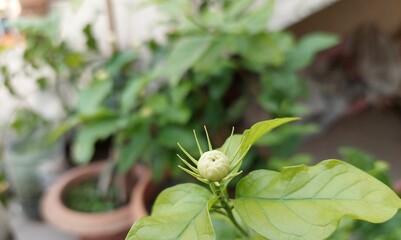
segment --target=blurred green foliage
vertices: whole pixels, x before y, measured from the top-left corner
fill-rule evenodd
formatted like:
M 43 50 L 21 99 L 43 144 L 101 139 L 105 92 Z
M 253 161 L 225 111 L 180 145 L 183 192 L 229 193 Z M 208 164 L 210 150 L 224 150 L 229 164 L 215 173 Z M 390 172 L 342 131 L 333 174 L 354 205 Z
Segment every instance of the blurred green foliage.
M 216 133 L 212 138 L 215 144 L 221 144 L 222 136 L 231 130 L 223 126 L 234 126 L 240 129 L 249 121 L 258 121 L 250 116 L 243 116 L 246 109 L 256 102 L 257 110 L 267 112 L 272 118 L 298 115 L 308 109 L 296 103 L 306 95 L 305 86 L 297 73 L 309 63 L 317 52 L 336 43 L 337 37 L 321 33 L 308 36 L 297 42 L 289 32 L 267 32 L 265 27 L 273 7 L 272 1 L 236 1 L 221 1 L 215 4 L 204 0 L 199 6 L 190 1 L 172 0 L 174 1 L 153 1 L 167 17 L 166 23 L 174 27 L 168 35 L 168 44 L 160 44 L 154 41 L 147 42 L 137 49 L 121 51 L 117 50 L 109 60 L 98 66 L 92 82 L 79 92 L 77 111 L 57 132 L 57 136 L 72 127 L 79 125 L 73 147 L 73 158 L 80 163 L 88 163 L 95 152 L 94 144 L 101 139 L 113 138 L 113 150 L 116 154 L 119 169 L 126 172 L 136 161 L 141 160 L 149 163 L 154 172 L 153 176 L 161 176 L 167 165 L 175 166 L 178 162 L 176 155 L 177 147 L 174 139 L 179 139 L 186 144 L 190 144 L 191 130 L 201 130 L 203 125 L 207 125 L 211 132 Z M 296 148 L 298 136 L 311 132 L 311 126 L 304 127 L 300 125 L 291 130 L 288 126 L 287 133 L 280 134 Z M 144 65 L 140 54 L 142 47 L 151 52 L 151 60 Z M 189 149 L 196 149 L 196 145 L 184 146 Z M 293 152 L 287 149 L 282 152 Z

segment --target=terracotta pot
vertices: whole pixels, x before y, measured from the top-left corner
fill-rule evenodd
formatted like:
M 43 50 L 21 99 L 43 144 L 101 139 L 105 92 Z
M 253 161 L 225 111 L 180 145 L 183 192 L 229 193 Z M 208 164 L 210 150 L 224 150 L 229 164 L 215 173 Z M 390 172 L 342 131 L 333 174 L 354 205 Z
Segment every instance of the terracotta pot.
M 151 176 L 145 184 L 143 184 L 139 185 L 133 189 L 133 192 L 131 196 L 133 198 L 132 203 L 130 206 L 131 207 L 131 211 L 134 213 L 135 219 L 142 218 L 140 217 L 148 216 L 152 206 L 155 200 L 158 195 L 165 187 L 161 187 L 160 184 L 157 184 L 152 181 Z
M 134 167 L 133 172 L 137 180 L 132 191 L 129 204 L 119 208 L 114 211 L 102 213 L 87 213 L 75 211 L 70 209 L 65 206 L 62 200 L 63 193 L 68 186 L 97 175 L 105 167 L 104 163 L 99 163 L 95 163 L 82 167 L 75 168 L 62 175 L 57 181 L 44 195 L 41 202 L 41 207 L 43 218 L 49 223 L 62 230 L 72 233 L 81 237 L 81 239 L 111 240 L 124 239 L 131 226 L 136 219 L 146 213 L 146 209 L 141 209 L 137 206 L 146 206 L 143 204 L 134 202 L 144 198 L 136 195 L 145 190 L 138 191 L 137 189 L 143 189 L 148 185 L 151 180 L 150 171 L 143 166 L 139 165 Z

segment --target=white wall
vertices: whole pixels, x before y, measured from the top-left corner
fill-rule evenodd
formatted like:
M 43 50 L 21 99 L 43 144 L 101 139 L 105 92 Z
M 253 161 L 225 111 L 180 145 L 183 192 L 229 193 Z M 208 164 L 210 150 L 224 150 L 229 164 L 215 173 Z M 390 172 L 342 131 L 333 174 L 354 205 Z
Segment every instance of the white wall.
M 140 44 L 143 40 L 155 37 L 159 39 L 163 38 L 163 34 L 164 30 L 157 24 L 161 17 L 154 6 L 140 6 L 141 1 L 123 0 L 112 0 L 114 12 L 118 46 L 123 49 Z M 72 9 L 68 2 L 58 3 L 64 12 L 62 25 L 63 35 L 71 44 L 78 48 L 82 48 L 84 44 L 84 40 L 81 31 L 84 26 L 88 23 L 93 23 L 94 32 L 96 37 L 103 52 L 107 54 L 111 53 L 110 41 L 111 37 L 109 29 L 109 25 L 107 17 L 106 0 L 84 0 L 77 10 Z

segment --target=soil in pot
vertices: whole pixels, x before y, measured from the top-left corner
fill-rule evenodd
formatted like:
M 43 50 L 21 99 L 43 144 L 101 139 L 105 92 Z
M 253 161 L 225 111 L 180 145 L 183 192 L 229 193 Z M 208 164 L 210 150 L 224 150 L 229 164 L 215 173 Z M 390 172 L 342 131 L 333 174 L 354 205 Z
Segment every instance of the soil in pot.
M 90 212 L 94 213 L 99 212 L 105 212 L 114 210 L 121 206 L 121 204 L 118 204 L 115 200 L 117 197 L 117 189 L 113 187 L 110 188 L 108 192 L 106 197 L 102 197 L 98 192 L 97 187 L 97 178 L 91 178 L 79 184 L 75 184 L 67 188 L 62 196 L 64 204 L 69 208 L 76 211 L 85 212 Z

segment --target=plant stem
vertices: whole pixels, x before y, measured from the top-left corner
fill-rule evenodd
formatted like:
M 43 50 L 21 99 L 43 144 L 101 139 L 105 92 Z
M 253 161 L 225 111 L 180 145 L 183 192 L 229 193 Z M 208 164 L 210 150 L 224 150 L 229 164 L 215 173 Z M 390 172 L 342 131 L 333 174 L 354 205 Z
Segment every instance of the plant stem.
M 219 202 L 221 206 L 225 211 L 225 214 L 239 231 L 246 237 L 249 237 L 249 233 L 247 231 L 236 219 L 233 213 L 231 205 L 229 202 L 230 200 L 227 193 L 226 189 L 222 189 L 221 185 L 216 185 L 215 183 L 211 183 L 210 186 L 212 190 L 212 191 L 218 198 Z M 220 213 L 222 212 L 220 211 L 216 211 Z

